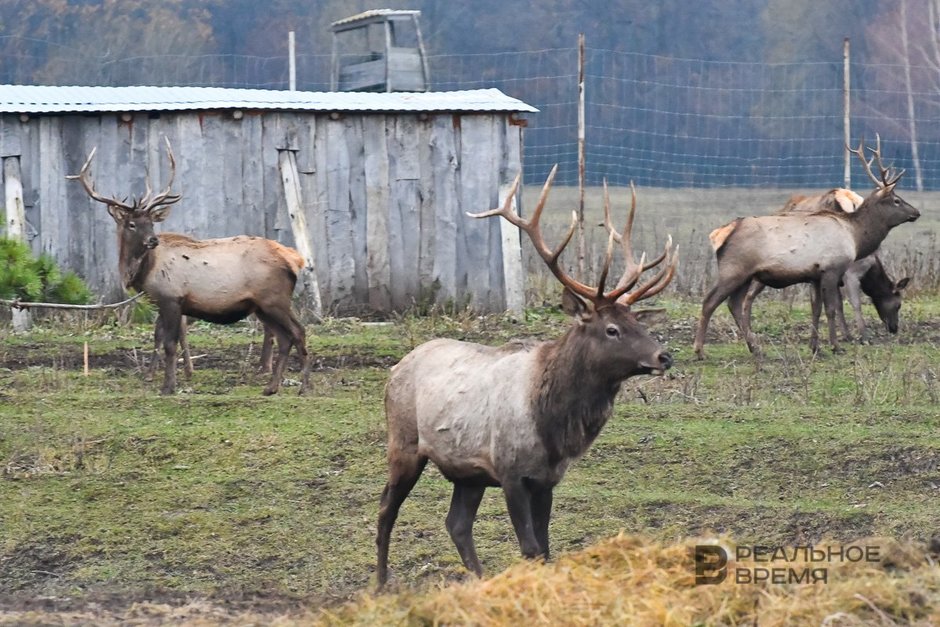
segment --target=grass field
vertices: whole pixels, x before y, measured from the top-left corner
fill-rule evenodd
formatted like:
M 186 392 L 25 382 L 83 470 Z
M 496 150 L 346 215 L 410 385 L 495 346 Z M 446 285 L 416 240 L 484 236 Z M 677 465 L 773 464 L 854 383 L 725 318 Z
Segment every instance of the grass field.
M 70 317 L 51 317 L 25 336 L 0 330 L 0 623 L 53 623 L 270 622 L 279 615 L 315 617 L 322 607 L 349 621 L 359 609 L 336 609 L 373 586 L 374 526 L 385 473 L 385 429 L 381 398 L 389 368 L 418 343 L 441 336 L 496 344 L 517 337 L 557 338 L 569 323 L 556 307 L 557 290 L 524 241 L 531 307 L 524 316 L 479 316 L 463 311 L 399 316 L 384 324 L 332 318 L 308 329 L 309 347 L 315 360 L 311 394 L 298 398 L 294 380 L 271 399 L 259 395 L 266 378 L 256 373 L 261 331 L 247 322 L 226 328 L 197 323 L 190 334 L 198 370 L 175 397 L 161 398 L 140 372 L 149 355 L 152 327 Z M 755 306 L 755 330 L 763 340 L 766 358 L 757 364 L 748 353 L 723 307 L 712 320 L 705 361 L 694 361 L 690 342 L 702 295 L 715 271 L 706 233 L 736 216 L 768 213 L 782 205 L 791 192 L 776 190 L 638 190 L 637 250 L 657 250 L 670 231 L 682 248 L 680 273 L 659 303 L 669 318 L 652 329 L 677 360 L 667 376 L 627 381 L 609 424 L 557 489 L 551 531 L 555 555 L 583 550 L 622 531 L 663 546 L 719 535 L 746 544 L 791 545 L 887 536 L 935 553 L 940 549 L 940 265 L 938 194 L 905 194 L 924 214 L 918 222 L 897 228 L 885 243 L 884 255 L 893 276 L 913 276 L 898 337 L 878 330 L 871 345 L 846 344 L 844 353 L 810 355 L 806 290 L 792 289 L 763 296 Z M 467 578 L 443 525 L 451 486 L 430 468 L 405 503 L 391 542 L 392 586 L 405 592 L 398 609 L 411 603 L 407 594 Z M 517 545 L 499 490 L 487 492 L 475 530 L 479 555 L 489 576 L 519 562 Z M 548 241 L 555 241 L 578 197 L 570 187 L 553 190 L 545 218 Z M 599 190 L 590 190 L 587 203 L 588 261 L 598 259 L 605 244 Z M 623 189 L 612 191 L 617 220 L 622 222 L 629 196 Z M 89 343 L 89 374 L 82 374 L 84 342 Z M 536 186 L 528 186 L 524 206 L 533 208 Z
M 385 432 L 381 393 L 389 367 L 419 342 L 442 336 L 496 344 L 512 337 L 559 336 L 568 323 L 554 307 L 532 308 L 522 319 L 468 314 L 403 316 L 383 325 L 336 318 L 309 329 L 310 349 L 316 360 L 312 393 L 298 398 L 290 385 L 274 398 L 259 395 L 265 378 L 255 373 L 261 331 L 245 323 L 226 328 L 197 323 L 190 334 L 198 371 L 175 397 L 157 396 L 158 384 L 142 382 L 139 369 L 150 344 L 151 326 L 86 325 L 78 321 L 42 324 L 26 336 L 0 335 L 0 622 L 48 622 L 70 611 L 91 611 L 95 621 L 126 617 L 141 600 L 173 606 L 197 599 L 238 611 L 285 612 L 331 607 L 373 586 L 374 526 L 384 475 Z M 666 378 L 637 378 L 625 384 L 612 419 L 588 453 L 574 465 L 557 490 L 551 530 L 554 554 L 578 550 L 624 530 L 661 543 L 724 533 L 740 542 L 767 545 L 842 542 L 880 535 L 928 544 L 937 540 L 940 511 L 940 299 L 924 295 L 904 303 L 901 336 L 878 334 L 871 345 L 847 345 L 844 354 L 811 356 L 807 348 L 807 307 L 798 299 L 760 300 L 755 327 L 767 347 L 765 360 L 757 365 L 733 334 L 733 326 L 724 308 L 715 316 L 704 362 L 692 358 L 691 335 L 699 304 L 675 296 L 659 300 L 669 319 L 653 329 L 677 359 Z M 406 502 L 392 539 L 390 564 L 395 587 L 411 590 L 466 577 L 443 525 L 451 489 L 438 472 L 429 469 Z M 475 534 L 483 567 L 492 576 L 520 559 L 500 491 L 489 490 L 481 508 Z M 82 374 L 82 349 L 90 346 L 90 373 Z

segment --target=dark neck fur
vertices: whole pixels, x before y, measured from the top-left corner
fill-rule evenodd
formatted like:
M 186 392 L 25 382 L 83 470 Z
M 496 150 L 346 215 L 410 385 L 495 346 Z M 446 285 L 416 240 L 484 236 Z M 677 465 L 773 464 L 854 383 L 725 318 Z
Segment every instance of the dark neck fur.
M 620 387 L 620 381 L 611 382 L 590 372 L 582 354 L 578 354 L 576 347 L 579 343 L 566 341 L 571 333 L 578 333 L 575 327 L 564 338 L 544 344 L 540 356 L 546 366 L 534 391 L 534 413 L 539 436 L 548 453 L 549 463 L 555 464 L 564 459 L 579 457 L 586 451 L 610 417 L 614 399 Z
M 140 251 L 132 251 L 122 237 L 119 242 L 119 270 L 124 288 L 133 288 L 141 292 L 144 279 L 148 274 L 153 264 L 153 251 L 142 246 Z
M 875 262 L 864 275 L 860 278 L 860 286 L 863 292 L 874 301 L 876 301 L 893 295 L 893 282 L 887 274 L 881 262 L 876 258 Z

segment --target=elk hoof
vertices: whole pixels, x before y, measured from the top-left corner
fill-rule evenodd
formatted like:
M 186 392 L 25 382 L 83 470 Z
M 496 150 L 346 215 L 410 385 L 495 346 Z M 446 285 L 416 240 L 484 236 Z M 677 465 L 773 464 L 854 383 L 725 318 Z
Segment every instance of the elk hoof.
M 277 393 L 278 389 L 277 387 L 271 388 L 273 387 L 267 387 L 261 392 L 265 396 L 269 396 L 273 395 Z
M 170 387 L 164 386 L 161 390 L 160 394 L 166 396 L 175 394 L 175 387 Z

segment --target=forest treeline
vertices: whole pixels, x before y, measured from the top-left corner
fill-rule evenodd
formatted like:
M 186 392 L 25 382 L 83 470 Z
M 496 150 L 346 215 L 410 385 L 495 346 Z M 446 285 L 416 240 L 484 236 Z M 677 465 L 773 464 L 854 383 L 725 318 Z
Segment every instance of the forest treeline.
M 776 63 L 828 61 L 841 59 L 841 40 L 850 35 L 857 41 L 855 53 L 860 60 L 867 58 L 866 31 L 889 10 L 875 0 L 741 0 L 734 2 L 690 2 L 686 0 L 544 0 L 475 0 L 471 2 L 445 2 L 441 0 L 400 0 L 393 8 L 421 10 L 425 42 L 431 55 L 452 55 L 541 50 L 576 46 L 578 33 L 586 33 L 590 46 L 601 49 L 713 61 L 747 61 Z M 6 83 L 16 76 L 20 82 L 92 83 L 96 75 L 94 66 L 111 61 L 163 55 L 193 57 L 209 55 L 280 56 L 286 54 L 286 32 L 296 31 L 298 53 L 329 55 L 331 22 L 377 6 L 374 2 L 359 0 L 146 0 L 33 0 L 0 3 L 0 76 Z M 84 73 L 76 62 L 87 62 Z
M 723 184 L 812 185 L 821 168 L 830 182 L 842 167 L 831 157 L 841 149 L 841 93 L 843 40 L 852 39 L 853 134 L 886 137 L 894 161 L 914 172 L 919 187 L 940 187 L 940 126 L 937 122 L 940 99 L 940 0 L 739 0 L 735 2 L 691 2 L 687 0 L 478 0 L 468 1 L 399 0 L 391 8 L 421 10 L 421 27 L 431 62 L 433 89 L 454 89 L 495 86 L 542 109 L 527 139 L 527 158 L 542 145 L 560 147 L 544 158 L 571 165 L 574 144 L 571 103 L 576 99 L 576 51 L 579 32 L 587 37 L 590 122 L 588 137 L 597 163 L 607 159 L 625 163 L 625 171 L 659 173 L 677 159 L 687 161 L 678 179 L 649 180 L 655 184 L 696 185 Z M 31 0 L 0 3 L 0 84 L 197 85 L 285 89 L 287 80 L 287 32 L 296 32 L 299 89 L 328 89 L 332 21 L 391 4 L 361 0 Z M 767 176 L 767 165 L 790 162 L 795 169 Z M 630 146 L 634 151 L 620 156 L 617 146 Z

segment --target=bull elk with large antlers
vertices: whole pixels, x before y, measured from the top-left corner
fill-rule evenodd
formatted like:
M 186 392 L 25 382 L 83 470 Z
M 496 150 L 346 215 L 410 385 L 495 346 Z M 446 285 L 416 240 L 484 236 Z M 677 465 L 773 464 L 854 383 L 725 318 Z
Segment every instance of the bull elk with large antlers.
M 861 294 L 866 294 L 871 300 L 887 331 L 895 335 L 899 329 L 899 314 L 902 302 L 902 292 L 910 282 L 910 276 L 896 281 L 889 276 L 877 252 L 851 262 L 841 280 L 841 286 L 853 310 L 856 326 L 861 340 L 867 339 L 867 328 L 862 311 Z M 811 214 L 825 212 L 838 214 L 853 213 L 865 199 L 849 189 L 837 188 L 819 195 L 807 196 L 793 196 L 777 214 Z M 748 328 L 753 300 L 765 288 L 764 284 L 754 280 L 743 307 L 743 319 L 735 321 L 740 329 Z M 839 321 L 844 337 L 851 342 L 852 337 L 844 316 L 839 311 Z M 732 315 L 741 314 L 732 308 Z M 814 326 L 819 322 L 814 320 Z
M 558 258 L 574 234 L 575 220 L 561 244 L 552 251 L 543 240 L 539 221 L 558 166 L 548 177 L 531 218 L 525 221 L 511 208 L 520 180 L 518 176 L 502 208 L 468 216 L 478 218 L 501 216 L 526 233 L 541 257 L 564 288 L 561 306 L 575 321 L 564 337 L 550 341 L 514 341 L 498 348 L 442 338 L 418 346 L 393 368 L 384 396 L 388 429 L 388 481 L 382 493 L 377 530 L 377 579 L 380 587 L 386 582 L 390 534 L 401 506 L 430 458 L 455 488 L 445 524 L 465 566 L 479 576 L 482 572 L 471 532 L 486 487 L 502 487 L 512 523 L 524 557 L 549 556 L 549 526 L 553 490 L 571 463 L 586 451 L 610 417 L 614 400 L 624 379 L 641 374 L 661 374 L 672 365 L 672 359 L 640 323 L 644 312 L 632 312 L 630 306 L 663 290 L 676 270 L 677 253 L 668 243 L 659 261 L 663 265 L 655 275 L 638 285 L 646 264 L 632 260 L 629 245 L 635 202 L 622 237 L 611 228 L 606 260 L 595 288 L 584 284 L 564 273 Z M 614 244 L 619 239 L 628 259 L 627 269 L 613 290 L 604 292 Z
M 711 237 L 718 261 L 718 282 L 705 296 L 694 342 L 695 353 L 702 359 L 706 331 L 714 310 L 727 298 L 735 319 L 743 323 L 741 330 L 752 353 L 759 354 L 759 349 L 744 311 L 747 294 L 753 280 L 778 289 L 798 283 L 811 283 L 814 291 L 811 349 L 818 352 L 818 322 L 821 308 L 824 302 L 829 328 L 829 342 L 833 350 L 839 350 L 835 323 L 843 308 L 839 282 L 852 262 L 874 253 L 891 230 L 898 225 L 916 220 L 921 213 L 897 195 L 894 190 L 904 171 L 894 173 L 882 164 L 880 137 L 870 159 L 865 158 L 863 144 L 851 151 L 859 157 L 866 172 L 876 187 L 852 213 L 825 211 L 808 214 L 796 213 L 740 218 L 712 232 Z M 881 176 L 874 175 L 871 168 L 876 161 Z
M 154 195 L 148 175 L 144 197 L 127 202 L 98 194 L 89 178 L 89 169 L 96 151 L 92 150 L 78 174 L 66 177 L 80 182 L 91 199 L 103 203 L 116 223 L 119 243 L 119 270 L 124 286 L 145 292 L 155 303 L 158 309 L 156 336 L 162 339 L 165 356 L 165 372 L 161 394 L 171 394 L 176 390 L 177 345 L 180 341 L 183 315 L 221 324 L 234 323 L 254 313 L 278 340 L 278 358 L 264 394 L 275 394 L 279 388 L 291 348 L 296 347 L 304 365 L 300 393 L 305 391 L 309 378 L 309 364 L 304 329 L 292 311 L 291 299 L 298 273 L 304 262 L 296 252 L 274 241 L 259 237 L 240 236 L 220 239 L 197 240 L 177 233 L 154 234 L 154 224 L 166 220 L 172 205 L 182 198 L 171 191 L 176 165 L 170 143 L 166 139 L 166 150 L 170 165 L 169 179 L 164 189 Z

